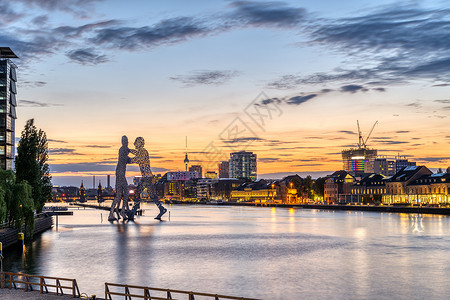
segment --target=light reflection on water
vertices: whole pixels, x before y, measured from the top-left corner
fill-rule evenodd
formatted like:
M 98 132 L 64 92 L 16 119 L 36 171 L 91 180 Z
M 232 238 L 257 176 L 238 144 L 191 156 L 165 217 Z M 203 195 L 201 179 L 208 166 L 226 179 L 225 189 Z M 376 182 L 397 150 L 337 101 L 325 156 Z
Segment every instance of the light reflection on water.
M 450 245 L 450 218 L 443 216 L 331 211 L 275 208 L 192 206 L 170 206 L 171 221 L 160 222 L 153 219 L 156 212 L 154 205 L 148 205 L 144 216 L 127 223 L 110 223 L 105 220 L 108 212 L 90 209 L 74 210 L 74 216 L 59 216 L 59 226 L 42 234 L 22 255 L 18 249 L 11 248 L 5 251 L 5 270 L 52 276 L 76 278 L 83 293 L 103 295 L 103 282 L 109 282 L 198 291 L 268 299 L 439 299 L 450 298 L 450 286 L 446 283 L 450 275 L 450 259 L 448 253 Z

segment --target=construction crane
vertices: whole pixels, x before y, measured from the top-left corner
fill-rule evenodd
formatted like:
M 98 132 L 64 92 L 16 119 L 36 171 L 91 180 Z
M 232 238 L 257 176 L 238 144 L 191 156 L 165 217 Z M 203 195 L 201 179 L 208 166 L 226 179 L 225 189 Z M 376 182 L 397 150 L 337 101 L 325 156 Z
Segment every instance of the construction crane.
M 359 139 L 358 144 L 358 148 L 360 149 L 364 148 L 365 150 L 367 147 L 367 142 L 369 139 L 375 127 L 378 122 L 378 121 L 375 122 L 372 128 L 369 133 L 365 139 L 363 138 L 362 133 L 360 129 L 359 120 L 357 120 L 358 133 Z

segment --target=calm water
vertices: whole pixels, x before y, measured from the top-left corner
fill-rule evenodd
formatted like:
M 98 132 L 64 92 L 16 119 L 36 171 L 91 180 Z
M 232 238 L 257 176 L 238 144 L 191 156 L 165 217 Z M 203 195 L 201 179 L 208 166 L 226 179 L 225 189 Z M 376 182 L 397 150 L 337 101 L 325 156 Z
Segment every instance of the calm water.
M 74 216 L 59 216 L 59 225 L 38 238 L 21 254 L 18 248 L 5 251 L 5 270 L 52 276 L 76 278 L 82 293 L 104 295 L 104 282 L 124 283 L 166 288 L 190 290 L 266 299 L 450 299 L 450 218 L 442 216 L 355 212 L 274 208 L 196 206 L 169 206 L 170 221 L 160 222 L 153 219 L 157 212 L 155 206 L 148 204 L 144 215 L 134 222 L 122 223 L 106 222 L 107 212 L 96 210 L 74 210 Z

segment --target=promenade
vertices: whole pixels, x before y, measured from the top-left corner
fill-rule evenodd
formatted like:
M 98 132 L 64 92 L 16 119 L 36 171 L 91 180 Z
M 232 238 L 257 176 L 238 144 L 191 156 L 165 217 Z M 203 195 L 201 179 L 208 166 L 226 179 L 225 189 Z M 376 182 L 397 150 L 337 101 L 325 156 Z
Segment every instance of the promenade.
M 5 288 L 1 289 L 0 287 L 0 299 L 5 300 L 28 299 L 32 300 L 37 299 L 50 300 L 54 300 L 75 299 L 70 295 L 65 295 L 45 294 L 41 294 L 37 291 L 27 292 L 21 289 L 11 289 Z

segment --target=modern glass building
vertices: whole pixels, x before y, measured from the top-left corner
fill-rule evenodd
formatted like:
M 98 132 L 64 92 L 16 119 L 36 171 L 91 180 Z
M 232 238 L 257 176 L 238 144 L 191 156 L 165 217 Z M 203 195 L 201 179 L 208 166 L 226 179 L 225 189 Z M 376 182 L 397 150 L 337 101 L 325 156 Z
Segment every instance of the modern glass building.
M 0 167 L 7 170 L 11 169 L 15 154 L 14 148 L 15 140 L 15 130 L 16 108 L 17 104 L 16 99 L 17 90 L 16 89 L 16 83 L 17 79 L 16 74 L 16 65 L 11 60 L 11 58 L 18 58 L 12 50 L 8 47 L 0 47 Z
M 240 152 L 230 153 L 229 172 L 230 178 L 249 179 L 253 181 L 257 179 L 257 170 L 256 155 L 251 152 L 242 151 Z

